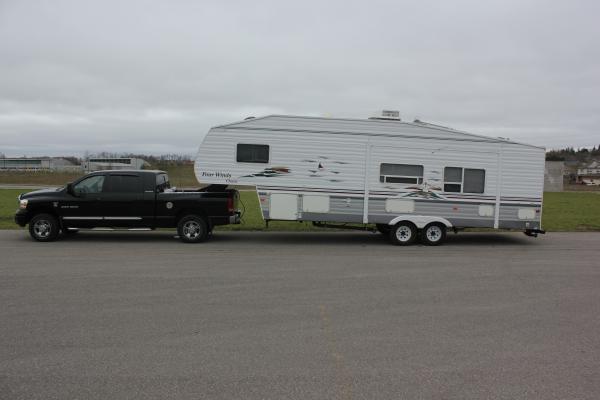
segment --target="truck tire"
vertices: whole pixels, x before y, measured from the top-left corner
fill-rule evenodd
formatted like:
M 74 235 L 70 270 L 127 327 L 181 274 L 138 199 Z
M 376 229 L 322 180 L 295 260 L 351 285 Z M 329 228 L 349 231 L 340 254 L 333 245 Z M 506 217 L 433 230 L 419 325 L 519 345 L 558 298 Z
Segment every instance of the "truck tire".
M 434 222 L 429 224 L 422 230 L 421 235 L 421 242 L 426 245 L 433 246 L 439 245 L 443 243 L 446 237 L 446 228 L 443 224 Z
M 58 220 L 54 216 L 50 214 L 43 213 L 35 215 L 30 221 L 29 224 L 29 231 L 30 235 L 34 240 L 42 242 L 48 242 L 56 240 L 60 232 L 60 228 Z
M 416 226 L 412 223 L 408 221 L 403 221 L 398 223 L 392 227 L 389 233 L 392 244 L 396 245 L 405 246 L 410 245 L 414 243 L 417 237 L 417 230 Z
M 177 228 L 177 230 L 180 240 L 186 243 L 199 243 L 207 240 L 209 233 L 208 225 L 202 217 L 195 215 L 187 215 L 180 219 Z

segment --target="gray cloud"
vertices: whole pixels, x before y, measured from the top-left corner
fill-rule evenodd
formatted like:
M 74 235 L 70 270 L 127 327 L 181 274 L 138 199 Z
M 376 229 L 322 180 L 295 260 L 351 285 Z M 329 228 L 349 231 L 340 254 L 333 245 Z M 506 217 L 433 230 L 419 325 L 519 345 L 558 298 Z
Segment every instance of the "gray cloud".
M 255 2 L 41 1 L 0 1 L 0 151 L 10 155 L 81 154 L 85 151 L 194 152 L 209 127 L 254 115 L 280 113 L 354 117 L 366 117 L 381 108 L 399 109 L 405 119 L 417 118 L 487 135 L 502 136 L 547 147 L 599 145 L 597 127 L 600 122 L 600 49 L 597 44 L 600 3 L 592 1 L 544 2 L 540 1 L 368 2 Z

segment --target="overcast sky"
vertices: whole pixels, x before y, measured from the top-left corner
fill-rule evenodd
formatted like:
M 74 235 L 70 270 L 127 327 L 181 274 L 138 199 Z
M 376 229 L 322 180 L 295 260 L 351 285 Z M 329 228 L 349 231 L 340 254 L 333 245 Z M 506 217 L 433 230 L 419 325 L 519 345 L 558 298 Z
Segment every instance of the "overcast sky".
M 291 1 L 166 1 L 0 0 L 0 151 L 9 156 L 34 155 L 77 155 L 102 151 L 194 154 L 204 134 L 212 126 L 270 113 L 364 118 L 383 108 L 399 110 L 404 120 L 419 119 L 490 136 L 501 136 L 550 148 L 600 145 L 600 1 L 531 1 L 523 0 L 479 1 Z

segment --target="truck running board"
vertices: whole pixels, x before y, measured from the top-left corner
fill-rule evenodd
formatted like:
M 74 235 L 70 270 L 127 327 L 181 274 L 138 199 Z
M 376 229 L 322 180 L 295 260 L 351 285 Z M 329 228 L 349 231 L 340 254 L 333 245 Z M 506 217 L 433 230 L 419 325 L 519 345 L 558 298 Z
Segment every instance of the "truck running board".
M 150 231 L 154 229 L 150 228 L 119 228 L 101 227 L 98 227 L 89 229 L 83 228 L 77 228 L 77 230 L 83 230 L 102 231 Z

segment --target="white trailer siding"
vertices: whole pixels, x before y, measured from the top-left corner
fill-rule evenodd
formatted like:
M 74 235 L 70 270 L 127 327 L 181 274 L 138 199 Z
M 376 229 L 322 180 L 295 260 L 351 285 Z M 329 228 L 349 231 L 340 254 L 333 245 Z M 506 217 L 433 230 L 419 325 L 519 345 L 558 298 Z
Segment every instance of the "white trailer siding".
M 281 116 L 270 116 L 212 128 L 201 144 L 195 166 L 196 177 L 203 184 L 256 185 L 264 218 L 344 222 L 389 223 L 404 214 L 418 218 L 424 216 L 444 219 L 449 226 L 476 227 L 540 228 L 541 206 L 543 184 L 544 148 L 470 134 L 446 128 L 418 123 L 413 124 L 396 121 L 339 119 Z M 444 171 L 445 167 L 485 170 L 484 193 L 444 192 Z M 422 184 L 380 182 L 381 163 L 423 166 Z M 236 145 L 241 144 L 269 145 L 269 163 L 236 162 Z M 323 196 L 330 196 L 328 205 Z

